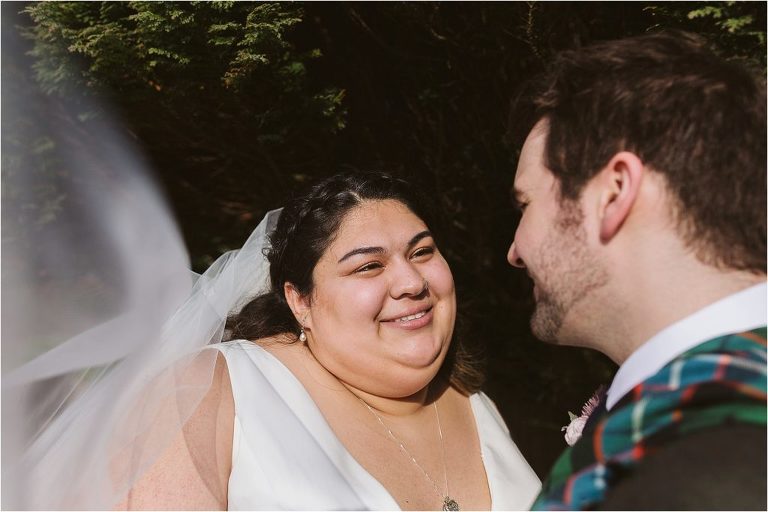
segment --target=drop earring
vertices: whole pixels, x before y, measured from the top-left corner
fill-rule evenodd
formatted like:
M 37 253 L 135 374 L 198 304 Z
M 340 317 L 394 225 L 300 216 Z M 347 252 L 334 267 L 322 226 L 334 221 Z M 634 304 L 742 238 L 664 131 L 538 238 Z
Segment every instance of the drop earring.
M 300 332 L 298 339 L 302 342 L 306 342 L 307 341 L 307 337 L 304 325 L 309 314 L 309 312 L 307 312 L 304 317 L 301 321 L 300 323 L 301 327 Z

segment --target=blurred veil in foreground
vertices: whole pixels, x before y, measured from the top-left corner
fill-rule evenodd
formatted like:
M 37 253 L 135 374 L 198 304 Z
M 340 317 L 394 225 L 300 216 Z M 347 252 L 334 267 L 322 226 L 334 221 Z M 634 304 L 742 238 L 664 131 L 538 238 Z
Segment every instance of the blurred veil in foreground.
M 108 509 L 116 506 L 139 477 L 178 436 L 196 435 L 183 427 L 209 389 L 217 351 L 201 349 L 222 339 L 226 315 L 267 285 L 267 269 L 261 262 L 266 230 L 275 218 L 262 222 L 242 249 L 222 256 L 202 277 L 191 273 L 183 241 L 138 152 L 95 102 L 65 101 L 44 96 L 25 76 L 23 48 L 4 18 L 2 55 L 2 508 L 6 509 Z M 216 480 L 215 458 L 198 453 L 200 478 L 216 496 L 226 492 Z

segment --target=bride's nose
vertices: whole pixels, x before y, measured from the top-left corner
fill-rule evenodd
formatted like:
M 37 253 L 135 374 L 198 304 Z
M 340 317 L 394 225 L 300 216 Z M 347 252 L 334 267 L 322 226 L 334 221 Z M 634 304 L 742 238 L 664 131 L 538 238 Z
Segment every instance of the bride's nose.
M 404 296 L 416 296 L 422 294 L 426 289 L 428 285 L 427 281 L 417 269 L 411 263 L 407 263 L 399 265 L 395 272 L 391 286 L 390 293 L 393 298 L 400 298 Z

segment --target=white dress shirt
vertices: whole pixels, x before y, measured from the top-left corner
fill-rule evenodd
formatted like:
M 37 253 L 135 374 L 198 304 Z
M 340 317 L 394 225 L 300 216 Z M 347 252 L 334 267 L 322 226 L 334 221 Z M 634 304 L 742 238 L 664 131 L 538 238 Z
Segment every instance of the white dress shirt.
M 768 284 L 762 283 L 748 288 L 717 301 L 699 310 L 693 314 L 665 328 L 639 347 L 620 367 L 607 393 L 606 407 L 609 411 L 621 398 L 633 388 L 657 372 L 676 357 L 699 344 L 722 335 L 746 331 L 765 326 L 768 321 L 767 304 Z

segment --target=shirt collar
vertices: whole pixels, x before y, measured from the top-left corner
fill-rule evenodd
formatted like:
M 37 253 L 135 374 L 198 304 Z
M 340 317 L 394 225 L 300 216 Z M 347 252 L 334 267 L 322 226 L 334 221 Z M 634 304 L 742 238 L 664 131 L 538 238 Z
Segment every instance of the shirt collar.
M 638 384 L 654 374 L 676 357 L 703 342 L 729 333 L 742 332 L 765 326 L 767 322 L 767 305 L 768 283 L 761 283 L 721 299 L 703 308 L 691 315 L 667 327 L 652 337 L 631 354 L 618 370 L 607 393 L 606 408 L 610 409 L 627 393 Z

